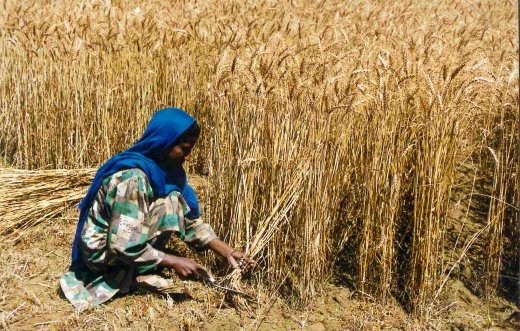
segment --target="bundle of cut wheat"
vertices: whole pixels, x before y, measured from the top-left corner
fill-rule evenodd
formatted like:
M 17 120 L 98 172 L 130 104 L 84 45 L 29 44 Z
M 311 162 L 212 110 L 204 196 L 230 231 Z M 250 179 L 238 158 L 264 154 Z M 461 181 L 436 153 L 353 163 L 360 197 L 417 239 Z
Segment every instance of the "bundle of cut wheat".
M 89 184 L 95 172 L 95 169 L 76 169 L 70 170 L 58 169 L 33 171 L 3 168 L 0 171 L 0 179 L 2 183 L 0 190 L 0 209 L 2 213 L 0 217 L 0 237 L 7 241 L 16 241 L 31 231 L 35 226 L 46 219 L 55 217 L 61 214 L 68 208 L 77 204 L 84 195 Z
M 309 170 L 305 168 L 296 175 L 292 180 L 282 196 L 277 201 L 269 216 L 258 223 L 256 232 L 250 240 L 246 252 L 249 258 L 259 260 L 263 259 L 262 254 L 272 238 L 284 223 L 289 220 L 289 213 L 298 201 L 300 195 L 304 188 L 303 182 Z M 241 292 L 245 292 L 241 287 L 241 269 L 235 269 L 222 280 L 230 287 Z M 251 317 L 255 315 L 252 308 L 248 304 L 246 297 L 234 296 L 233 301 L 237 308 L 241 309 L 250 315 Z

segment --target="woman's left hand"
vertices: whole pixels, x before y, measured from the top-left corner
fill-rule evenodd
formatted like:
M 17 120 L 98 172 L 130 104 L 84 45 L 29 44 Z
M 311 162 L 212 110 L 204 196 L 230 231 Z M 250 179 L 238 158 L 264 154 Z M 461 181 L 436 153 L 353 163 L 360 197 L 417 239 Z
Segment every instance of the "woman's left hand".
M 247 258 L 245 254 L 242 252 L 232 249 L 228 253 L 226 257 L 228 262 L 233 268 L 237 269 L 245 270 L 253 267 L 257 264 L 254 260 Z
M 256 265 L 255 261 L 247 257 L 243 252 L 235 250 L 226 243 L 221 240 L 217 238 L 208 243 L 208 247 L 212 250 L 216 252 L 223 257 L 227 259 L 228 263 L 235 269 L 246 270 Z

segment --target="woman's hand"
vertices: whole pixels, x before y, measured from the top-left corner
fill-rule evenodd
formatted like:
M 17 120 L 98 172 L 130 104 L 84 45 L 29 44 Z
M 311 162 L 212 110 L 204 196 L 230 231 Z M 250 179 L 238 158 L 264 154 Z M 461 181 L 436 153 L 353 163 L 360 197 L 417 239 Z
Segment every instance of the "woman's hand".
M 241 252 L 234 249 L 220 239 L 215 239 L 208 243 L 208 247 L 223 257 L 227 259 L 228 263 L 234 268 L 244 270 L 254 266 L 256 263 L 254 260 L 247 258 L 245 254 Z
M 238 269 L 245 270 L 254 267 L 256 264 L 256 262 L 246 257 L 246 255 L 242 252 L 232 249 L 228 252 L 228 253 L 226 257 L 229 264 L 234 268 L 240 268 Z
M 173 270 L 181 277 L 193 277 L 191 278 L 201 277 L 207 279 L 212 277 L 209 271 L 203 266 L 190 259 L 171 255 L 166 254 L 164 257 L 160 264 L 160 265 Z

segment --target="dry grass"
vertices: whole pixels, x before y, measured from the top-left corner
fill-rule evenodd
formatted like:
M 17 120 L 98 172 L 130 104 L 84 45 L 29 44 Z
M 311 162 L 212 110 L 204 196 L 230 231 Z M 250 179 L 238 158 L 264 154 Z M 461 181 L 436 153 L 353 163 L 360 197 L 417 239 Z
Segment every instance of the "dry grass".
M 470 167 L 494 183 L 469 189 L 491 197 L 488 202 L 489 232 L 482 246 L 487 247 L 483 287 L 491 296 L 497 287 L 504 252 L 512 250 L 503 222 L 518 227 L 510 205 L 517 203 L 513 173 L 517 150 L 513 148 L 518 130 L 515 114 L 517 104 L 516 27 L 513 3 L 488 1 L 378 2 L 307 1 L 201 2 L 188 1 L 170 2 L 156 1 L 136 6 L 121 1 L 49 2 L 18 2 L 5 0 L 1 3 L 0 78 L 0 152 L 9 165 L 26 169 L 94 167 L 138 138 L 152 112 L 163 105 L 181 106 L 196 116 L 205 128 L 191 171 L 208 175 L 211 187 L 206 206 L 207 219 L 225 240 L 259 255 L 264 285 L 306 303 L 317 295 L 331 273 L 338 252 L 346 245 L 354 250 L 351 273 L 358 291 L 386 299 L 396 296 L 411 309 L 422 313 L 442 284 L 443 274 L 452 267 L 446 261 L 448 215 L 461 170 Z

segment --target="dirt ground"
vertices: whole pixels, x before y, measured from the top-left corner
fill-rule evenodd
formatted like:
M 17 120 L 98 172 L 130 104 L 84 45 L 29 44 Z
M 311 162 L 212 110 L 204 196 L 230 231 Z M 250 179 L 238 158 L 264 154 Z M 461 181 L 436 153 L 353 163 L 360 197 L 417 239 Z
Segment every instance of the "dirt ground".
M 236 310 L 225 301 L 222 293 L 195 282 L 179 283 L 179 292 L 165 296 L 137 291 L 126 296 L 118 297 L 96 309 L 78 314 L 64 298 L 58 287 L 58 277 L 67 270 L 71 243 L 75 226 L 75 221 L 72 214 L 65 218 L 50 220 L 33 231 L 15 246 L 1 246 L 0 255 L 0 329 L 13 330 L 69 330 L 74 329 L 97 330 L 240 330 L 380 330 L 384 329 L 397 330 L 435 329 L 440 330 L 514 330 L 520 328 L 519 313 L 513 305 L 505 301 L 484 302 L 469 291 L 460 280 L 448 284 L 447 296 L 435 314 L 423 321 L 416 320 L 402 310 L 397 303 L 381 304 L 342 287 L 329 284 L 324 290 L 324 295 L 317 297 L 314 303 L 297 311 L 279 298 L 266 302 L 256 310 L 254 318 Z

